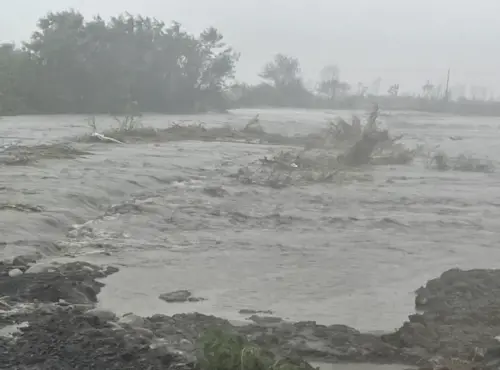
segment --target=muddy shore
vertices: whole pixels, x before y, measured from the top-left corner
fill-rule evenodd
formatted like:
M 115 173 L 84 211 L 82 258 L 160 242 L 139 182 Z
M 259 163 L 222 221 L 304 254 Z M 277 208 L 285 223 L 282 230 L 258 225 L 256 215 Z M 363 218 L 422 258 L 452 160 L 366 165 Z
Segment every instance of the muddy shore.
M 218 328 L 239 334 L 280 356 L 297 356 L 312 361 L 335 363 L 403 364 L 423 368 L 494 369 L 500 364 L 500 344 L 495 338 L 500 332 L 500 270 L 449 270 L 417 290 L 415 302 L 419 313 L 410 315 L 408 320 L 395 332 L 382 335 L 366 334 L 344 325 L 323 326 L 312 322 L 287 322 L 278 318 L 255 315 L 251 324 L 235 325 L 221 318 L 194 313 L 169 316 L 157 315 L 145 318 L 130 314 L 118 318 L 114 313 L 95 308 L 98 293 L 104 284 L 96 280 L 116 272 L 117 268 L 96 266 L 83 262 L 76 262 L 60 265 L 47 265 L 29 257 L 18 257 L 0 264 L 0 369 L 191 369 L 196 367 L 197 338 L 208 329 Z

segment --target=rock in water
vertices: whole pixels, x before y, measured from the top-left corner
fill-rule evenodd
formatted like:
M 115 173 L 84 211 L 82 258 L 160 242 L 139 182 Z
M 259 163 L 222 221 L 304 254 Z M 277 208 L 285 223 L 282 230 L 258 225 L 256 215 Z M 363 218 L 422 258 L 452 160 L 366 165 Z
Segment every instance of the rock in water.
M 56 269 L 56 266 L 53 265 L 48 263 L 38 263 L 34 265 L 33 265 L 26 270 L 26 273 L 31 274 L 35 274 L 49 272 Z
M 191 292 L 187 290 L 180 290 L 172 292 L 166 293 L 160 295 L 159 298 L 167 302 L 172 303 L 177 302 L 175 303 L 184 302 L 196 302 L 205 300 L 204 298 L 198 297 L 193 297 Z
M 478 269 L 465 271 L 457 269 L 452 269 L 445 272 L 438 278 L 428 281 L 426 285 L 416 291 L 415 305 L 420 312 L 409 316 L 409 320 L 402 325 L 396 332 L 382 336 L 384 341 L 402 349 L 404 354 L 418 353 L 421 358 L 430 358 L 437 354 L 446 359 L 455 358 L 478 362 L 481 361 L 484 353 L 491 355 L 499 343 L 494 339 L 500 332 L 500 270 L 490 270 Z
M 100 309 L 95 308 L 87 311 L 85 313 L 86 316 L 91 316 L 98 317 L 100 320 L 105 321 L 114 321 L 116 320 L 116 316 L 112 311 Z
M 133 327 L 138 327 L 140 328 L 144 326 L 144 320 L 142 317 L 132 314 L 125 314 L 120 318 L 118 322 L 121 324 L 125 324 L 130 326 Z
M 15 343 L 4 341 L 0 337 L 0 369 L 46 369 L 63 370 L 67 369 L 78 370 L 91 369 L 124 370 L 194 369 L 194 365 L 188 364 L 186 358 L 171 350 L 158 351 L 150 347 L 151 341 L 148 337 L 150 333 L 138 335 L 133 329 L 128 330 L 117 330 L 109 323 L 88 315 L 83 315 L 73 310 L 60 310 L 53 314 L 40 316 L 35 320 L 19 334 Z
M 262 310 L 246 309 L 243 309 L 239 310 L 239 313 L 245 315 L 247 314 L 254 315 L 260 314 L 273 315 L 273 311 L 269 310 Z
M 22 275 L 23 273 L 20 269 L 17 268 L 10 270 L 8 273 L 9 276 L 12 277 L 16 277 Z

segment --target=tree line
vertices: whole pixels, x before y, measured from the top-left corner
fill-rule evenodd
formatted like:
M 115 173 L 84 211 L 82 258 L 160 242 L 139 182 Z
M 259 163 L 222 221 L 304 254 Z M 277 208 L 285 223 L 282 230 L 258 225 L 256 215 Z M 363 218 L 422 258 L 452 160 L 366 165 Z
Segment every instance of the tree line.
M 157 19 L 126 14 L 114 17 L 107 21 L 97 16 L 87 22 L 77 11 L 50 13 L 38 21 L 37 28 L 29 40 L 18 47 L 12 44 L 3 44 L 0 48 L 0 114 L 45 113 L 120 113 L 133 102 L 143 111 L 158 112 L 197 112 L 212 107 L 224 108 L 222 93 L 234 75 L 238 54 L 223 42 L 223 36 L 214 28 L 208 28 L 196 37 L 184 31 L 177 22 L 169 26 Z
M 310 106 L 318 96 L 306 89 L 300 75 L 300 62 L 295 58 L 277 54 L 273 61 L 265 65 L 260 75 L 265 82 L 254 86 L 235 83 L 234 76 L 239 54 L 226 44 L 221 33 L 215 27 L 208 28 L 198 35 L 193 35 L 183 30 L 180 24 L 175 22 L 170 25 L 154 18 L 123 14 L 106 21 L 98 15 L 87 21 L 82 14 L 73 10 L 50 13 L 40 19 L 30 39 L 18 46 L 8 43 L 0 44 L 0 115 L 76 113 L 88 114 L 107 113 L 120 114 L 132 106 L 142 111 L 164 113 L 195 113 L 210 110 L 223 110 L 240 105 Z M 318 89 L 321 100 L 331 102 L 349 89 L 348 85 L 339 81 L 337 68 L 333 66 L 324 69 Z
M 348 83 L 341 81 L 338 67 L 334 65 L 327 66 L 321 71 L 319 80 L 312 91 L 305 87 L 301 72 L 300 63 L 297 58 L 281 54 L 276 54 L 273 60 L 265 64 L 259 76 L 263 79 L 262 83 L 256 85 L 234 84 L 231 89 L 239 91 L 238 98 L 234 103 L 238 106 L 266 105 L 275 106 L 288 106 L 308 108 L 349 108 L 355 104 L 356 98 L 364 94 L 359 92 L 352 94 L 352 88 Z
M 132 109 L 145 112 L 168 113 L 197 113 L 212 110 L 224 111 L 229 108 L 255 106 L 288 106 L 310 108 L 350 108 L 359 107 L 366 103 L 367 87 L 362 84 L 354 87 L 341 80 L 338 67 L 331 65 L 322 70 L 316 86 L 312 89 L 306 88 L 302 78 L 299 59 L 278 53 L 272 61 L 264 65 L 260 74 L 263 82 L 256 85 L 237 83 L 234 78 L 239 54 L 224 42 L 223 35 L 214 27 L 207 28 L 198 35 L 189 34 L 176 21 L 169 25 L 154 18 L 124 14 L 113 17 L 106 21 L 98 15 L 87 21 L 78 11 L 70 10 L 46 15 L 39 20 L 29 40 L 18 45 L 8 43 L 0 44 L 0 115 L 77 113 L 82 114 L 123 114 Z M 399 84 L 391 86 L 386 97 L 375 97 L 388 109 L 415 109 L 440 111 L 451 106 L 426 97 L 433 86 L 428 82 L 424 87 L 424 99 L 409 97 L 399 97 Z M 486 107 L 469 104 L 467 111 L 483 111 Z M 500 105 L 496 104 L 491 113 L 500 114 Z

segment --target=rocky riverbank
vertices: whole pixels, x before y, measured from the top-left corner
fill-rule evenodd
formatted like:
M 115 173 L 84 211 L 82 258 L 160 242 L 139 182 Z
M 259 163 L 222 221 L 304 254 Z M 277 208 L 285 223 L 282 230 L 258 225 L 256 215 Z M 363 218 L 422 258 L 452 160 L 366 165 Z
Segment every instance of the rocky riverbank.
M 446 363 L 452 359 L 457 362 L 479 368 L 498 369 L 500 364 L 500 270 L 490 270 L 480 269 L 464 271 L 457 269 L 452 269 L 445 272 L 438 278 L 430 280 L 427 284 L 416 291 L 415 306 L 419 313 L 410 315 L 408 321 L 394 333 L 382 337 L 384 341 L 401 349 L 403 353 L 413 356 L 417 356 L 435 363 Z
M 500 270 L 449 270 L 417 291 L 416 306 L 422 312 L 412 315 L 396 332 L 380 336 L 362 333 L 344 325 L 323 326 L 312 322 L 291 323 L 274 318 L 270 321 L 254 315 L 252 324 L 235 326 L 225 319 L 198 314 L 156 315 L 145 319 L 130 313 L 119 318 L 111 312 L 94 308 L 102 283 L 96 280 L 118 271 L 111 267 L 104 268 L 81 262 L 58 265 L 41 264 L 29 257 L 20 257 L 0 263 L 0 335 L 0 369 L 195 369 L 200 334 L 216 329 L 235 334 L 274 353 L 278 358 L 301 358 L 324 362 L 396 363 L 419 366 L 423 368 L 477 369 L 495 369 L 500 365 L 500 343 L 494 338 L 500 334 Z

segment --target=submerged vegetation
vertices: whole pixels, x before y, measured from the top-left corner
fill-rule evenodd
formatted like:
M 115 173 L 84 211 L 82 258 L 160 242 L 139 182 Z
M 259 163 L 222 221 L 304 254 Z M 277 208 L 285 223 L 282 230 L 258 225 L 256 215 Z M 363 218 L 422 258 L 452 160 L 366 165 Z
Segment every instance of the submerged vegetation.
M 439 152 L 432 154 L 429 159 L 427 165 L 430 168 L 442 171 L 447 171 L 449 170 L 467 172 L 476 172 L 489 173 L 494 171 L 494 165 L 492 161 L 488 160 L 482 160 L 463 154 L 456 157 L 450 157 L 440 150 Z
M 293 138 L 302 148 L 281 149 L 269 157 L 261 158 L 257 166 L 250 165 L 243 168 L 235 175 L 242 183 L 253 184 L 281 188 L 291 185 L 326 182 L 364 181 L 372 179 L 370 175 L 359 170 L 364 167 L 372 165 L 403 165 L 411 163 L 419 153 L 419 148 L 410 149 L 398 142 L 403 136 L 392 137 L 387 129 L 382 129 L 378 120 L 379 113 L 378 106 L 374 106 L 364 125 L 359 117 L 353 116 L 352 125 L 340 118 L 335 122 L 330 120 L 326 128 L 310 135 Z M 264 132 L 256 117 L 246 126 L 258 127 L 260 131 Z
M 354 115 L 350 124 L 341 118 L 327 122 L 324 128 L 307 135 L 286 136 L 279 133 L 267 132 L 258 114 L 243 127 L 238 129 L 228 124 L 208 126 L 201 122 L 173 122 L 163 129 L 143 125 L 141 114 L 134 112 L 127 115 L 113 117 L 116 123 L 102 130 L 95 115 L 86 120 L 90 133 L 76 137 L 65 143 L 26 146 L 15 144 L 4 144 L 0 151 L 0 165 L 29 165 L 40 160 L 74 158 L 91 154 L 88 150 L 88 144 L 105 143 L 112 145 L 122 145 L 138 143 L 158 143 L 181 141 L 231 142 L 236 143 L 270 145 L 269 154 L 247 164 L 231 175 L 242 183 L 277 188 L 315 183 L 338 183 L 366 181 L 372 181 L 372 174 L 363 170 L 372 166 L 407 165 L 419 158 L 428 169 L 440 171 L 453 171 L 491 173 L 496 169 L 494 163 L 489 160 L 482 160 L 463 154 L 456 157 L 449 157 L 437 147 L 430 151 L 421 144 L 410 146 L 403 141 L 404 135 L 394 135 L 380 124 L 378 105 L 363 119 Z
M 226 141 L 287 146 L 241 169 L 235 176 L 244 183 L 265 185 L 279 188 L 293 184 L 330 181 L 343 181 L 347 178 L 359 177 L 356 168 L 368 165 L 402 165 L 411 163 L 422 151 L 422 147 L 410 148 L 398 141 L 404 136 L 392 136 L 388 130 L 379 128 L 377 103 L 364 124 L 356 115 L 350 123 L 340 118 L 329 122 L 323 130 L 304 136 L 287 137 L 278 133 L 267 133 L 257 114 L 242 130 L 227 126 L 207 127 L 202 123 L 181 124 L 175 123 L 166 128 L 145 127 L 141 120 L 141 112 L 180 113 L 224 110 L 231 107 L 261 105 L 317 107 L 352 107 L 367 94 L 352 93 L 352 88 L 340 79 L 338 67 L 325 66 L 314 93 L 304 86 L 299 59 L 280 54 L 264 66 L 260 75 L 264 82 L 255 86 L 235 83 L 234 76 L 239 55 L 225 43 L 222 35 L 214 28 L 208 28 L 196 36 L 184 31 L 179 23 L 168 25 L 154 18 L 125 14 L 114 17 L 107 21 L 98 16 L 88 20 L 74 10 L 48 14 L 40 19 L 30 39 L 20 47 L 10 44 L 0 45 L 0 115 L 35 113 L 59 113 L 112 114 L 117 122 L 115 127 L 102 130 L 94 115 L 87 122 L 91 132 L 76 139 L 81 144 L 103 142 L 120 145 L 137 142 L 160 142 L 186 140 Z M 26 165 L 41 159 L 77 157 L 88 153 L 65 144 L 47 145 L 34 146 L 4 145 L 0 152 L 0 165 Z M 452 159 L 442 152 L 427 156 L 427 167 L 441 171 L 492 172 L 494 164 L 463 155 Z M 393 88 L 390 96 L 395 99 L 399 90 Z
M 39 160 L 56 159 L 73 159 L 79 156 L 88 155 L 91 153 L 76 148 L 69 144 L 63 143 L 58 143 L 56 144 L 41 144 L 33 146 L 17 145 L 10 145 L 0 150 L 0 165 L 15 166 L 30 165 L 39 161 Z

